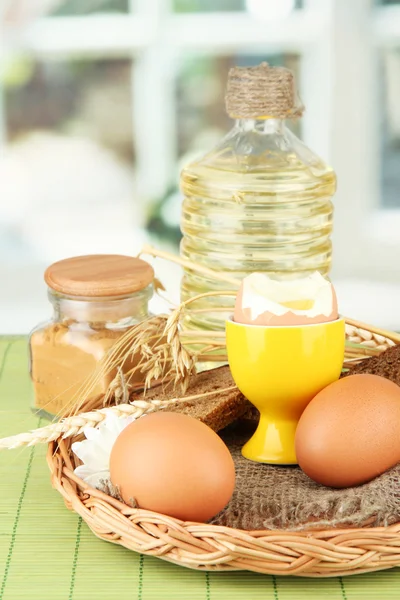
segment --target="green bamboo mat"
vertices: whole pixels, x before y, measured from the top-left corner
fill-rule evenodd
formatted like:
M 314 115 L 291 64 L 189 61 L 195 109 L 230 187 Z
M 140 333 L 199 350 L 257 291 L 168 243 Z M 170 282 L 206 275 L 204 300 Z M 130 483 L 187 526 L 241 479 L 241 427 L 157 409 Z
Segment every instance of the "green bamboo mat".
M 0 452 L 0 600 L 223 600 L 383 600 L 400 598 L 400 569 L 352 577 L 321 580 L 257 575 L 245 572 L 219 573 L 207 573 L 192 571 L 152 558 L 143 556 L 97 539 L 79 517 L 65 508 L 60 495 L 51 488 L 45 457 L 46 447 Z M 31 391 L 27 370 L 27 352 L 25 339 L 0 338 L 0 437 L 35 428 L 40 422 L 29 410 Z

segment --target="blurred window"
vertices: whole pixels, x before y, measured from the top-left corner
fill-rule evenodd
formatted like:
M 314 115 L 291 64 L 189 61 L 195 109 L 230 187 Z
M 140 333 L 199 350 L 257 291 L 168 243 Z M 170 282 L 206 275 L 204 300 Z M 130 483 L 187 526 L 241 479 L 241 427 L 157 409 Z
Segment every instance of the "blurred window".
M 86 15 L 96 13 L 127 13 L 129 10 L 129 0 L 68 0 L 50 12 L 53 16 L 74 15 Z
M 37 294 L 44 265 L 71 253 L 109 251 L 135 253 L 150 234 L 155 244 L 178 248 L 180 203 L 179 168 L 195 154 L 209 149 L 232 125 L 224 110 L 224 90 L 228 69 L 233 65 L 253 65 L 263 60 L 293 69 L 306 111 L 301 120 L 290 124 L 306 143 L 334 166 L 338 176 L 338 190 L 335 200 L 335 241 L 334 276 L 400 283 L 400 265 L 396 258 L 400 251 L 400 116 L 398 99 L 400 92 L 400 0 L 169 0 L 9 0 L 5 0 L 0 88 L 0 280 L 17 282 L 16 269 L 21 269 L 20 282 L 32 276 L 32 314 L 45 306 Z M 27 305 L 21 291 L 9 284 L 0 309 L 0 332 L 5 328 L 1 315 L 5 313 L 12 331 L 26 328 L 13 315 L 14 305 Z M 25 322 L 36 322 L 28 310 Z
M 400 208 L 400 106 L 399 102 L 400 94 L 400 48 L 398 49 L 390 49 L 384 52 L 381 57 L 381 68 L 379 75 L 381 82 L 379 87 L 382 91 L 380 101 L 382 106 L 381 127 L 381 201 L 384 208 Z
M 259 16 L 273 12 L 290 13 L 292 9 L 302 8 L 303 4 L 303 0 L 280 0 L 278 3 L 273 0 L 174 0 L 173 3 L 174 10 L 178 12 L 214 12 L 226 11 L 228 12 L 249 10 L 251 12 L 258 13 Z
M 130 80 L 132 62 L 128 59 L 92 60 L 38 61 L 26 56 L 16 61 L 11 67 L 9 84 L 5 89 L 4 99 L 6 128 L 9 142 L 13 141 L 37 130 L 43 130 L 92 139 L 113 152 L 121 159 L 127 161 L 130 165 L 134 165 L 133 143 L 132 107 L 133 103 Z

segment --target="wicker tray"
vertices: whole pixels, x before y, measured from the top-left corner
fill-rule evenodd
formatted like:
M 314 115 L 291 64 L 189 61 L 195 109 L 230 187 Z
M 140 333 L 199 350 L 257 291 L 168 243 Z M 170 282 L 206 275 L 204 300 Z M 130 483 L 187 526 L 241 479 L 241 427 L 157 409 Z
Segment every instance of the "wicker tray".
M 169 401 L 138 401 L 71 416 L 62 421 L 31 432 L 0 440 L 0 448 L 12 448 L 40 443 L 48 443 L 47 461 L 50 469 L 53 486 L 63 497 L 67 507 L 79 514 L 97 537 L 141 553 L 157 557 L 191 569 L 219 571 L 246 570 L 267 574 L 315 577 L 327 577 L 356 574 L 385 569 L 400 565 L 400 523 L 385 527 L 372 527 L 320 530 L 300 532 L 258 530 L 247 531 L 208 524 L 183 522 L 167 516 L 136 508 L 132 508 L 96 489 L 92 488 L 73 473 L 79 461 L 71 451 L 72 442 L 81 440 L 84 427 L 98 425 L 109 411 L 122 415 L 132 415 L 135 419 L 151 411 L 165 408 Z M 364 352 L 375 355 L 400 342 L 400 336 L 347 319 L 347 341 L 350 345 L 350 361 L 361 359 Z M 354 345 L 357 358 L 351 357 Z
M 160 558 L 191 569 L 220 571 L 247 570 L 266 574 L 317 577 L 327 577 L 356 574 L 385 569 L 400 565 L 400 523 L 385 527 L 337 529 L 309 531 L 305 533 L 282 531 L 246 531 L 214 525 L 184 522 L 164 515 L 130 507 L 98 490 L 93 489 L 73 474 L 73 470 L 77 465 L 75 457 L 71 451 L 71 444 L 81 438 L 77 436 L 64 439 L 60 437 L 49 444 L 47 460 L 51 473 L 52 484 L 62 495 L 68 508 L 77 512 L 99 538 L 121 545 L 131 550 Z M 369 342 L 377 354 L 398 341 L 398 337 L 365 325 L 361 328 L 358 322 L 347 319 L 347 342 L 351 345 Z

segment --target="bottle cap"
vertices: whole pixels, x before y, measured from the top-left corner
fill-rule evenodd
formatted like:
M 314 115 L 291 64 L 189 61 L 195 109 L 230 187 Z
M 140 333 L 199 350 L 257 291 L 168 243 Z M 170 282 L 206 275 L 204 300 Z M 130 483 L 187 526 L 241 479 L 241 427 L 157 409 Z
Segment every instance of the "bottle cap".
M 288 69 L 281 67 L 272 67 L 264 62 L 255 67 L 234 67 L 229 71 L 225 101 L 228 115 L 234 119 L 241 118 L 292 118 L 301 116 L 304 108 L 298 98 L 293 73 Z

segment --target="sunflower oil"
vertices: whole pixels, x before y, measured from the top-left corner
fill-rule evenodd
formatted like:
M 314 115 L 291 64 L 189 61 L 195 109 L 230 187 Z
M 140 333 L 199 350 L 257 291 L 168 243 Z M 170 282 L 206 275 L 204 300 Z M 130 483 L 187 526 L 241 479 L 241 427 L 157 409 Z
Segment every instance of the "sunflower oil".
M 186 167 L 181 174 L 181 188 L 184 195 L 181 224 L 182 233 L 181 256 L 200 265 L 225 273 L 239 280 L 253 272 L 261 272 L 276 278 L 296 278 L 318 271 L 325 276 L 329 273 L 332 253 L 331 239 L 333 210 L 332 198 L 336 188 L 335 172 L 299 140 L 287 127 L 285 118 L 272 115 L 266 117 L 261 115 L 257 117 L 236 118 L 234 127 L 218 146 L 199 160 Z M 234 297 L 205 297 L 189 305 L 184 324 L 185 329 L 223 330 L 225 320 L 232 312 Z M 181 286 L 181 300 L 185 301 L 204 292 L 228 290 L 233 286 L 185 268 Z

